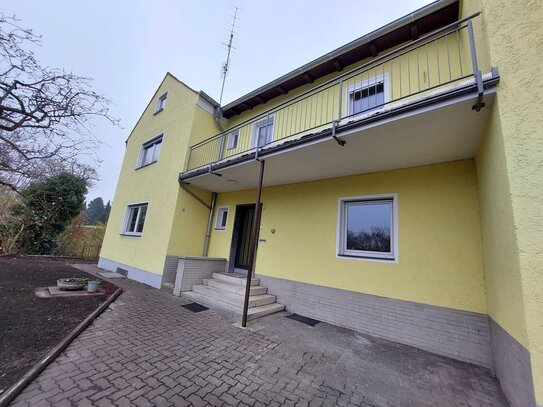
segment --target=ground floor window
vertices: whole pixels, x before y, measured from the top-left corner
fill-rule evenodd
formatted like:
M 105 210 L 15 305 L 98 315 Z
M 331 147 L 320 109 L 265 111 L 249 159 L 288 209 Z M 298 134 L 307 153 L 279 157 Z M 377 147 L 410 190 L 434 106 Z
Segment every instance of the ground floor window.
M 217 210 L 215 222 L 215 229 L 218 230 L 224 230 L 226 229 L 228 214 L 228 207 L 219 207 Z
M 397 199 L 395 195 L 375 195 L 363 197 L 342 197 L 339 202 L 338 231 L 338 255 L 387 260 L 397 260 Z
M 128 205 L 124 224 L 123 229 L 123 234 L 127 235 L 140 236 L 142 235 L 145 221 L 148 204 L 146 203 L 139 204 Z

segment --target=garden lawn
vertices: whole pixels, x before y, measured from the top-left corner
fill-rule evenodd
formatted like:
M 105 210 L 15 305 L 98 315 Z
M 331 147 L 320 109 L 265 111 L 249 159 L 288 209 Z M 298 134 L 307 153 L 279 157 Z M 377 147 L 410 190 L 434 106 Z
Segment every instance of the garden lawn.
M 103 280 L 98 289 L 106 295 L 74 297 L 48 298 L 38 298 L 34 293 L 35 288 L 54 286 L 58 278 L 69 277 L 91 277 L 91 275 L 72 267 L 63 260 L 51 258 L 21 257 L 0 257 L 0 393 L 5 391 L 18 380 L 39 360 L 90 314 L 115 291 L 117 287 Z

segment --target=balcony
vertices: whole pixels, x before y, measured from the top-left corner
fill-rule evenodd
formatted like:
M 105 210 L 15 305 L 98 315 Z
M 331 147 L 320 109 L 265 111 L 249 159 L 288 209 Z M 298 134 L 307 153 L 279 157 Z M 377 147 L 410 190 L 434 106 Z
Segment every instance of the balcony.
M 491 105 L 499 76 L 494 68 L 483 75 L 478 67 L 473 24 L 475 15 L 456 22 L 408 43 L 269 109 L 201 142 L 190 147 L 185 170 L 179 177 L 180 182 L 187 182 L 208 190 L 218 192 L 251 188 L 256 185 L 256 159 L 267 159 L 265 186 L 278 185 L 464 159 L 475 155 L 488 110 L 482 107 Z

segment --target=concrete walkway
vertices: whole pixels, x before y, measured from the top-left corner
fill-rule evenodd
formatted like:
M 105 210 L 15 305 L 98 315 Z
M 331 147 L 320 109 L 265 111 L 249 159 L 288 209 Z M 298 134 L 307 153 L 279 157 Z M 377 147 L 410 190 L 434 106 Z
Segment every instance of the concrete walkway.
M 348 330 L 321 323 L 313 327 L 285 318 L 286 313 L 279 313 L 250 323 L 251 331 L 239 329 L 222 316 L 211 310 L 193 313 L 181 307 L 183 301 L 171 295 L 128 280 L 116 280 L 126 291 L 33 382 L 13 401 L 12 406 L 204 406 L 280 406 L 284 405 L 311 406 L 355 405 L 362 406 L 508 406 L 497 382 L 488 370 L 391 342 L 377 339 Z M 92 266 L 79 266 L 89 271 L 97 270 Z

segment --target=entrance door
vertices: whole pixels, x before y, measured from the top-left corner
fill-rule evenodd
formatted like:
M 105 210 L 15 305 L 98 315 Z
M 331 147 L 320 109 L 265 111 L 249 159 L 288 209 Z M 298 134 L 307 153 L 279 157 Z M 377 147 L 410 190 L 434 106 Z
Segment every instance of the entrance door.
M 236 271 L 248 272 L 249 264 L 249 246 L 255 208 L 255 205 L 246 205 L 242 206 L 238 206 L 236 210 L 236 216 L 234 228 L 233 245 L 235 244 L 234 269 Z

